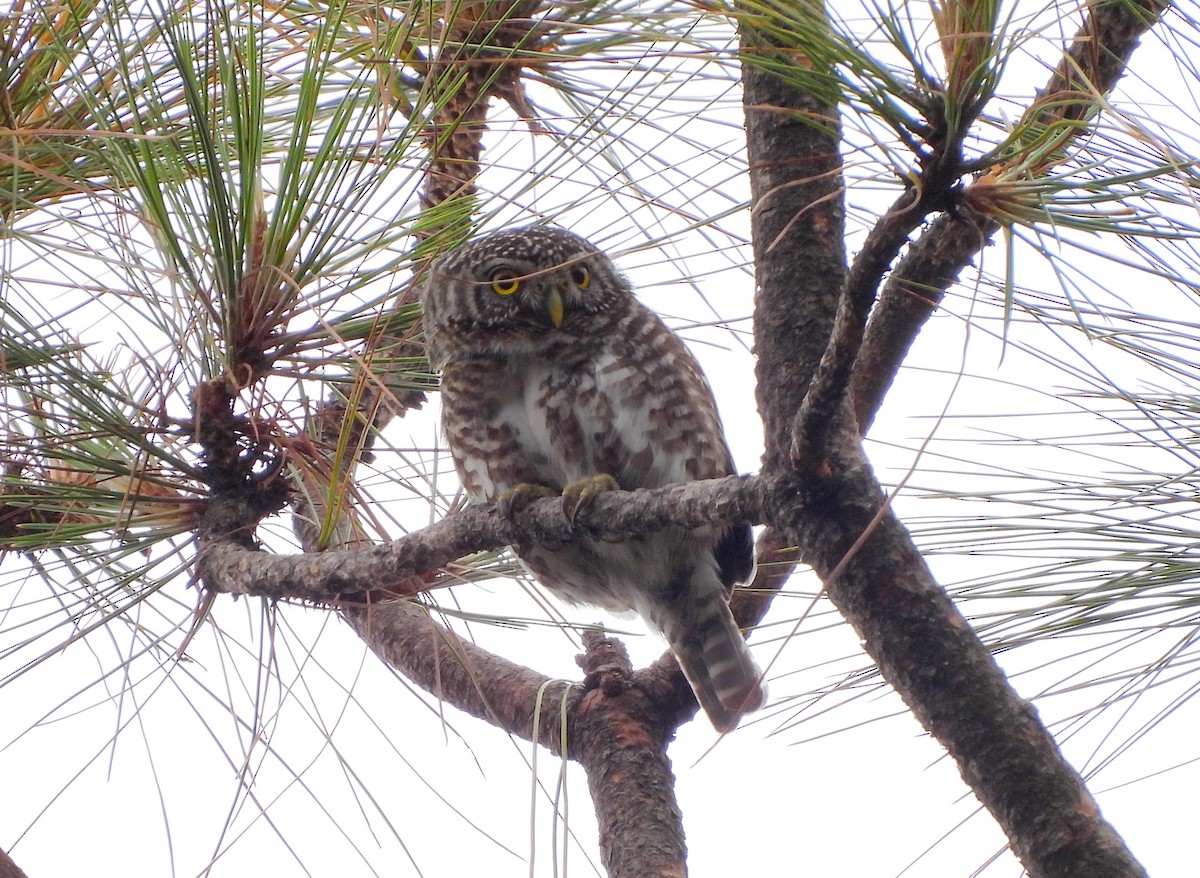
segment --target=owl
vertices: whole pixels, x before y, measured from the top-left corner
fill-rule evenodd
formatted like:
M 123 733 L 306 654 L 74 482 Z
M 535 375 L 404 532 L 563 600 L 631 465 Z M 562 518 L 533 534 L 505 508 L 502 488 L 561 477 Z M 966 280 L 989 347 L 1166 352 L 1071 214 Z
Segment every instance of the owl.
M 629 284 L 606 255 L 578 235 L 554 227 L 526 227 L 479 238 L 434 261 L 420 291 L 429 357 L 441 374 L 442 424 L 463 487 L 474 502 L 500 502 L 510 508 L 520 499 L 562 493 L 568 515 L 601 490 L 651 488 L 730 475 L 734 470 L 710 387 L 685 345 L 655 314 L 636 300 Z M 730 611 L 727 598 L 735 583 L 748 581 L 755 567 L 750 526 L 666 529 L 616 542 L 582 539 L 563 545 L 535 545 L 517 549 L 522 563 L 544 587 L 569 603 L 596 605 L 612 612 L 635 612 L 664 636 L 704 710 L 718 731 L 733 729 L 742 714 L 760 707 L 765 697 L 758 670 Z

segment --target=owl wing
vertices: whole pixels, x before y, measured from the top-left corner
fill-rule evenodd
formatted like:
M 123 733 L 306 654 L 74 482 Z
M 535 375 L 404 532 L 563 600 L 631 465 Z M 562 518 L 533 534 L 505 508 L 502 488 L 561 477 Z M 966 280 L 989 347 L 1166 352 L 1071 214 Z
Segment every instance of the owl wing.
M 593 359 L 591 372 L 596 400 L 582 393 L 578 410 L 586 422 L 581 432 L 593 436 L 589 474 L 606 471 L 624 488 L 656 487 L 735 474 L 735 470 L 710 387 L 694 357 L 683 344 L 651 311 L 640 309 L 629 331 L 614 336 L 611 345 Z M 750 525 L 738 525 L 721 532 L 713 551 L 725 589 L 751 578 L 754 568 L 753 534 Z
M 710 388 L 693 356 L 676 336 L 653 313 L 638 304 L 579 371 L 580 380 L 574 390 L 575 402 L 582 421 L 583 441 L 593 462 L 627 488 L 654 487 L 727 475 L 734 471 Z

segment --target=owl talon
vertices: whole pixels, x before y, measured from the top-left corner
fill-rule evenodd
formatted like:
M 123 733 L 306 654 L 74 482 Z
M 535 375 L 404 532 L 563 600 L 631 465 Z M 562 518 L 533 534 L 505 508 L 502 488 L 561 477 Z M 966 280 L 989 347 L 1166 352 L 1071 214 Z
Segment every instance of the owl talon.
M 512 489 L 502 492 L 497 501 L 497 508 L 501 515 L 511 521 L 519 513 L 531 503 L 537 500 L 558 497 L 560 492 L 546 486 L 530 483 L 520 483 Z
M 598 474 L 580 480 L 566 486 L 562 492 L 562 505 L 564 514 L 568 522 L 573 525 L 579 510 L 589 507 L 600 494 L 610 491 L 620 490 L 620 486 L 614 478 L 607 474 Z

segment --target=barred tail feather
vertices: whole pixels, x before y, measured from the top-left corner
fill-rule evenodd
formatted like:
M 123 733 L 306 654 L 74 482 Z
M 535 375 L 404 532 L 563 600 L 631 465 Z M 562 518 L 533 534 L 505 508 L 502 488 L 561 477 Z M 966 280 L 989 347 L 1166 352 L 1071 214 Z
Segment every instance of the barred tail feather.
M 766 701 L 766 690 L 760 679 L 761 673 L 753 659 L 727 605 L 720 595 L 712 595 L 711 604 L 701 609 L 693 606 L 689 625 L 679 626 L 684 630 L 664 630 L 670 646 L 699 702 L 715 728 L 721 732 L 731 731 L 744 714 L 759 709 Z

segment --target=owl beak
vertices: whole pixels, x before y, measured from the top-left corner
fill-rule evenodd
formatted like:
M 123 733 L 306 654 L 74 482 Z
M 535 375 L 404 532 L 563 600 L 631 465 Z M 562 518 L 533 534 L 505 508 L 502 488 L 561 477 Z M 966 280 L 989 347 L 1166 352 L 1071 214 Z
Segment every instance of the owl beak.
M 564 303 L 561 293 L 557 290 L 552 290 L 549 294 L 547 305 L 547 310 L 550 318 L 555 328 L 560 327 L 564 316 Z

